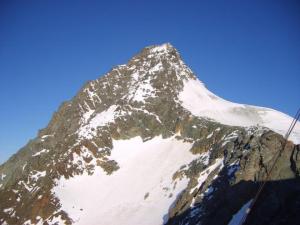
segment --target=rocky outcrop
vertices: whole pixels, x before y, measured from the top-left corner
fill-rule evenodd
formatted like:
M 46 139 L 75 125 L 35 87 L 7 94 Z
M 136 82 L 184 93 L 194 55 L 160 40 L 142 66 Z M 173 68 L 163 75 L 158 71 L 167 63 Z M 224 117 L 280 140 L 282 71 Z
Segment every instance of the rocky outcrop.
M 280 158 L 276 164 L 263 191 L 244 224 L 298 224 L 300 217 L 296 212 L 300 210 L 299 200 L 300 188 L 299 184 L 300 180 L 296 171 L 300 168 L 294 165 L 299 164 L 299 160 L 293 161 L 295 153 L 299 148 L 299 146 L 286 141 L 283 137 L 271 131 L 265 131 L 260 134 L 251 132 L 243 132 L 231 141 L 226 143 L 223 147 L 217 147 L 212 149 L 213 154 L 211 160 L 214 164 L 216 159 L 213 155 L 224 158 L 223 165 L 208 171 L 207 179 L 200 185 L 195 182 L 190 182 L 189 188 L 184 191 L 178 199 L 174 207 L 170 210 L 168 224 L 228 224 L 232 218 L 243 206 L 246 203 L 253 199 L 259 187 L 267 177 L 271 167 L 276 157 L 280 154 Z M 203 176 L 203 171 L 207 171 L 208 166 L 197 166 L 198 169 L 196 173 L 192 174 L 192 177 Z M 199 186 L 193 190 L 195 184 Z

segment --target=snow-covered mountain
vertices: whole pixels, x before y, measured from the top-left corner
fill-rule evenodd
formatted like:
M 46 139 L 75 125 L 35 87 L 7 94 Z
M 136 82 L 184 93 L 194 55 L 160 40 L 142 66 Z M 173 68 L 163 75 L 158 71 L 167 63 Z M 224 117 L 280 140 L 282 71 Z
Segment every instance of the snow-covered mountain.
M 96 80 L 88 82 L 73 99 L 62 104 L 45 129 L 40 130 L 38 136 L 0 167 L 0 224 L 80 224 L 85 225 L 146 224 L 237 224 L 240 216 L 253 197 L 254 193 L 269 171 L 273 159 L 286 143 L 283 136 L 290 125 L 292 118 L 275 110 L 229 102 L 211 93 L 196 77 L 182 60 L 177 50 L 170 44 L 146 47 L 126 64 L 118 66 Z M 274 171 L 263 200 L 267 202 L 281 202 L 268 208 L 262 204 L 246 219 L 249 224 L 276 224 L 297 221 L 297 213 L 286 214 L 282 206 L 290 203 L 290 199 L 299 199 L 299 182 L 300 160 L 298 156 L 300 139 L 300 126 L 298 122 L 291 136 L 287 146 Z M 280 196 L 275 195 L 271 185 L 275 185 Z M 283 192 L 289 185 L 289 194 Z
M 206 117 L 227 125 L 236 126 L 261 126 L 266 127 L 282 135 L 285 135 L 291 124 L 293 119 L 289 116 L 273 109 L 248 105 L 234 103 L 223 99 L 209 91 L 202 82 L 196 79 L 191 79 L 184 81 L 184 88 L 179 94 L 179 99 L 183 107 L 190 111 L 193 115 L 201 117 Z M 298 122 L 290 136 L 290 140 L 297 144 L 300 144 L 300 124 Z

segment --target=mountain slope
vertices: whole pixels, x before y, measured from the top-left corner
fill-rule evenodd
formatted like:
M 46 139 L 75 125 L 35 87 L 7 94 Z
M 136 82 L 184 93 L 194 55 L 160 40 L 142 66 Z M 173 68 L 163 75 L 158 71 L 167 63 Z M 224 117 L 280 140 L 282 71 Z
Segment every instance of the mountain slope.
M 129 140 L 125 140 L 113 141 L 113 150 L 110 158 L 118 162 L 120 169 L 114 172 L 111 176 L 107 176 L 105 172 L 98 170 L 91 176 L 87 174 L 70 179 L 60 179 L 54 190 L 55 195 L 59 198 L 63 209 L 79 224 L 116 224 L 116 217 L 119 224 L 162 224 L 165 212 L 175 199 L 172 193 L 179 193 L 187 186 L 187 179 L 178 180 L 174 189 L 168 190 L 176 184 L 172 180 L 173 172 L 179 169 L 177 165 L 183 165 L 193 160 L 196 156 L 188 151 L 193 145 L 190 143 L 184 143 L 173 138 L 162 139 L 161 137 L 156 137 L 144 143 L 141 138 L 137 137 Z M 90 190 L 82 196 L 77 195 L 85 190 Z
M 217 121 L 223 124 L 234 126 L 254 126 L 259 125 L 270 129 L 282 135 L 285 135 L 292 121 L 292 117 L 272 109 L 241 104 L 233 103 L 225 100 L 217 96 L 205 88 L 204 84 L 197 80 L 191 79 L 184 82 L 184 86 L 183 91 L 179 93 L 179 98 L 182 102 L 182 106 L 191 112 L 193 115 L 201 117 L 206 117 Z M 299 144 L 300 142 L 300 124 L 297 123 L 293 132 L 290 137 L 293 142 Z
M 108 73 L 96 80 L 88 82 L 71 101 L 65 102 L 54 115 L 47 127 L 39 132 L 38 136 L 0 167 L 0 224 L 160 224 L 164 223 L 175 224 L 187 223 L 196 224 L 200 221 L 204 221 L 208 224 L 214 221 L 218 224 L 226 224 L 239 209 L 250 200 L 253 193 L 268 171 L 272 161 L 285 142 L 281 135 L 293 119 L 275 110 L 228 102 L 209 92 L 184 63 L 176 49 L 169 44 L 146 47 L 125 65 L 116 66 Z M 298 158 L 299 146 L 290 142 L 272 180 L 293 179 L 299 177 L 300 163 Z M 244 186 L 238 191 L 241 199 L 233 199 L 225 211 L 222 190 L 230 190 L 244 181 L 251 181 L 251 188 Z M 291 137 L 295 144 L 299 143 L 300 131 L 298 123 Z M 213 214 L 217 209 L 220 213 L 216 222 Z M 285 200 L 278 197 L 278 201 Z

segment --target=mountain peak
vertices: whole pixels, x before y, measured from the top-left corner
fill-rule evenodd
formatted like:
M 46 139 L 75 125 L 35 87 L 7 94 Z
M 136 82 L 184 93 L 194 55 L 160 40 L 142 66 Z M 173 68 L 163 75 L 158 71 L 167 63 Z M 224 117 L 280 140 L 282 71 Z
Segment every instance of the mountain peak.
M 148 46 L 142 49 L 142 51 L 133 58 L 135 59 L 141 57 L 146 59 L 159 58 L 157 59 L 166 58 L 172 59 L 173 58 L 179 60 L 181 59 L 180 55 L 178 51 L 174 46 L 169 43 L 165 43 L 158 45 L 154 45 Z
M 148 49 L 149 49 L 151 53 L 168 53 L 174 51 L 174 50 L 177 51 L 174 46 L 169 43 L 164 43 L 160 45 L 153 45 L 145 48 Z
M 270 167 L 271 158 L 284 141 L 283 137 L 259 127 L 246 127 L 259 124 L 284 134 L 293 119 L 273 110 L 229 102 L 213 94 L 199 81 L 185 64 L 176 50 L 170 43 L 145 47 L 125 65 L 121 65 L 114 68 L 104 76 L 87 83 L 72 100 L 63 104 L 55 114 L 47 127 L 39 132 L 38 136 L 0 167 L 0 224 L 74 224 L 78 225 L 93 224 L 172 224 L 178 215 L 188 215 L 185 219 L 206 224 L 225 224 L 244 202 L 239 198 L 234 198 L 229 211 L 223 211 L 224 193 L 229 193 L 226 199 L 232 196 L 250 196 L 252 190 L 246 187 L 236 194 L 236 187 L 242 179 L 255 182 L 261 178 L 261 172 Z M 280 167 L 284 173 L 279 173 L 281 179 L 291 179 L 299 170 L 299 160 L 296 155 L 300 148 L 290 144 L 284 154 L 285 163 L 281 162 Z M 219 205 L 223 217 L 216 222 L 206 223 L 206 218 L 213 219 L 210 215 L 216 211 L 215 205 Z M 295 127 L 294 137 L 300 142 L 300 127 Z M 278 202 L 286 202 L 280 198 Z
M 181 80 L 183 78 L 195 78 L 192 71 L 186 66 L 179 53 L 175 47 L 169 43 L 163 43 L 165 44 L 148 46 L 144 48 L 130 60 L 126 66 L 135 75 L 139 74 L 143 74 L 147 76 L 147 74 L 152 76 L 152 78 L 159 74 L 161 75 L 159 79 L 163 79 L 163 77 L 170 79 L 175 76 L 177 80 Z

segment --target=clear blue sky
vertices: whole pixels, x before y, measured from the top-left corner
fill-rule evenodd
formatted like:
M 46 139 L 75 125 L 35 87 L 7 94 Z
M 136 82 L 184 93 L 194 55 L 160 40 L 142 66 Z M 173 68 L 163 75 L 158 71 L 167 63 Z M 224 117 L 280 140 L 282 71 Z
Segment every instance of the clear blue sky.
M 279 1 L 247 0 L 201 1 L 154 1 L 97 1 L 45 0 L 29 1 L 0 0 L 0 7 L 0 163 L 7 159 L 30 139 L 36 136 L 38 129 L 45 127 L 53 114 L 62 101 L 72 98 L 85 82 L 100 76 L 116 65 L 124 63 L 142 48 L 149 45 L 170 42 L 180 51 L 184 60 L 207 86 L 212 91 L 222 97 L 232 101 L 270 107 L 293 115 L 300 103 L 300 1 L 283 0 Z

